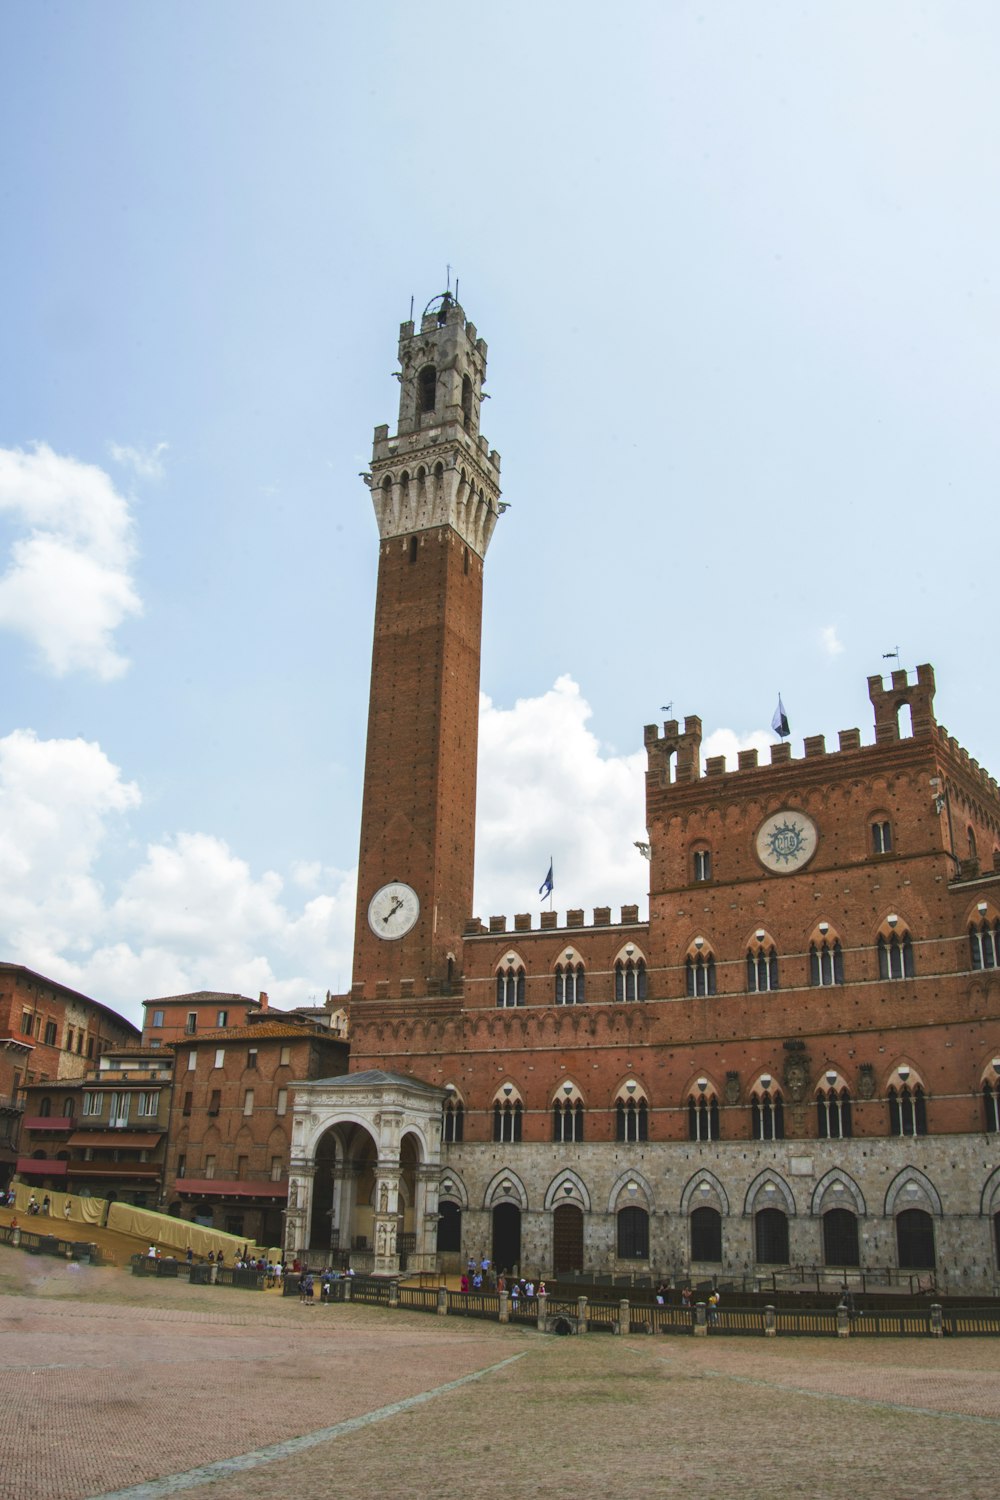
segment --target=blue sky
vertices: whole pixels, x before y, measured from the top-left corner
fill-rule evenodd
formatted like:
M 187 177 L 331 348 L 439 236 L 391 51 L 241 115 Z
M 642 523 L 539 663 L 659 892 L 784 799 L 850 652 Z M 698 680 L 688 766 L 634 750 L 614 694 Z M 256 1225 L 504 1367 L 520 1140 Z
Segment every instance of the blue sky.
M 397 325 L 458 273 L 462 303 L 491 347 L 483 430 L 501 453 L 505 514 L 487 557 L 477 914 L 538 910 L 537 888 L 554 854 L 558 908 L 638 900 L 644 909 L 641 728 L 666 705 L 701 716 L 716 749 L 763 742 L 780 687 L 799 754 L 803 735 L 872 726 L 865 679 L 898 644 L 902 664 L 935 663 L 938 717 L 987 767 L 1000 769 L 993 659 L 1000 326 L 997 73 L 1000 15 L 990 3 L 687 4 L 565 5 L 73 3 L 0 9 L 0 189 L 6 358 L 0 370 L 0 810 L 0 951 L 135 1014 L 143 997 L 203 985 L 302 1001 L 348 985 L 377 532 L 362 482 L 374 424 L 395 421 Z

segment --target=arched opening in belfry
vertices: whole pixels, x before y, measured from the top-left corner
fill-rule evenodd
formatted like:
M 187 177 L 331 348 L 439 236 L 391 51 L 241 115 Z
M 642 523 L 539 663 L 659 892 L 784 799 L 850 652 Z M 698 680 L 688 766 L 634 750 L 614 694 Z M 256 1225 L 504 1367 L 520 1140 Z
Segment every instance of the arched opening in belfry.
M 418 374 L 418 410 L 420 414 L 432 413 L 435 409 L 436 401 L 437 371 L 435 365 L 425 365 Z
M 461 401 L 464 425 L 467 431 L 471 429 L 473 420 L 473 388 L 472 383 L 468 375 L 463 375 L 462 384 L 462 394 Z

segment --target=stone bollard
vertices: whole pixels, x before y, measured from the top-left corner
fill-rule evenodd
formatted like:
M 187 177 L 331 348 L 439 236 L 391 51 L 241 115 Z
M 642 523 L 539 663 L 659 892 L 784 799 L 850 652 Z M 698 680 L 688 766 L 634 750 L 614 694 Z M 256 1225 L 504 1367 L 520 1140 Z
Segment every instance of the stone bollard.
M 397 1281 L 391 1281 L 389 1287 L 388 1307 L 393 1308 L 399 1308 L 399 1286 Z
M 11 1242 L 14 1247 L 19 1247 L 21 1242 L 21 1231 L 20 1226 L 12 1230 Z
M 502 1323 L 508 1323 L 510 1319 L 510 1308 L 509 1293 L 505 1290 L 498 1293 L 499 1301 L 499 1321 Z
M 776 1337 L 776 1315 L 774 1305 L 766 1305 L 764 1309 L 764 1333 L 765 1337 Z
M 217 1284 L 217 1278 L 218 1268 L 217 1263 L 213 1261 L 209 1266 L 209 1284 L 213 1285 Z
M 579 1295 L 577 1301 L 578 1333 L 582 1335 L 586 1334 L 588 1330 L 587 1325 L 587 1312 L 588 1300 L 585 1295 Z
M 348 1303 L 352 1298 L 352 1290 L 353 1278 L 349 1276 L 343 1277 L 344 1283 L 344 1296 L 343 1300 Z
M 843 1304 L 839 1304 L 836 1309 L 837 1337 L 844 1338 L 850 1337 L 850 1315 L 848 1307 Z
M 613 1328 L 614 1333 L 621 1335 L 626 1334 L 630 1331 L 630 1308 L 628 1299 L 621 1299 L 619 1305 L 619 1317 Z
M 437 1300 L 437 1313 L 442 1316 L 446 1316 L 448 1312 L 448 1290 L 446 1285 L 438 1287 Z
M 537 1330 L 543 1333 L 547 1331 L 547 1294 L 542 1294 L 537 1297 Z
M 940 1338 L 943 1337 L 943 1310 L 940 1304 L 935 1303 L 930 1306 L 930 1333 L 932 1337 Z
M 693 1334 L 696 1336 L 707 1337 L 707 1309 L 704 1301 L 698 1301 L 695 1306 L 694 1313 Z

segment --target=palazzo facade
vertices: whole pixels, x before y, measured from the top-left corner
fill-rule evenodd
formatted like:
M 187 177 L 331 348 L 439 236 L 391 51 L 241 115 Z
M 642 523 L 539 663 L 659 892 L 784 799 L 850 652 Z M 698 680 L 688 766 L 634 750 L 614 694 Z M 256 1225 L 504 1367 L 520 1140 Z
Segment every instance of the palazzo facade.
M 1000 1279 L 1000 799 L 997 784 L 936 721 L 932 667 L 869 678 L 874 735 L 847 728 L 830 748 L 820 736 L 774 745 L 765 764 L 754 750 L 702 760 L 700 719 L 645 726 L 649 917 L 637 906 L 473 917 L 472 903 L 481 612 L 485 554 L 500 514 L 499 458 L 478 431 L 487 347 L 448 293 L 400 328 L 398 429 L 376 428 L 369 484 L 380 536 L 353 980 L 349 997 L 350 1073 L 301 1085 L 295 1095 L 286 1250 L 355 1249 L 377 1270 L 454 1268 L 471 1252 L 545 1276 L 576 1270 L 727 1276 L 763 1274 L 788 1265 L 916 1271 L 955 1291 L 992 1292 Z

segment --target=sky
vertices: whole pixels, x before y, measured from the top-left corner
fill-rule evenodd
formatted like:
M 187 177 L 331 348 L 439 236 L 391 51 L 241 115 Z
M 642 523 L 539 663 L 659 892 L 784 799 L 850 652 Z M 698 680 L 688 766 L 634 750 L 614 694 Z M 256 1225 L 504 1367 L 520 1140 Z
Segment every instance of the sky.
M 482 430 L 501 454 L 505 501 L 486 564 L 475 915 L 540 911 L 539 887 L 553 858 L 556 910 L 646 901 L 643 725 L 699 714 L 709 755 L 767 743 L 780 690 L 797 756 L 804 736 L 858 726 L 873 741 L 868 675 L 930 661 L 938 673 L 937 717 L 995 775 L 1000 769 L 995 678 L 1000 268 L 1000 12 L 991 0 L 732 0 L 469 4 L 88 0 L 0 3 L 0 875 L 0 953 L 137 1017 L 144 998 L 202 988 L 269 994 L 276 1005 L 311 1004 L 348 987 L 378 538 L 364 471 L 375 425 L 397 420 L 397 325 L 452 281 L 490 351 Z

